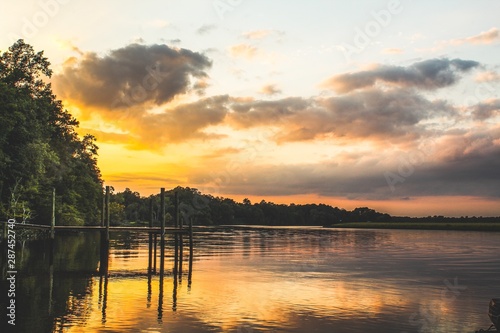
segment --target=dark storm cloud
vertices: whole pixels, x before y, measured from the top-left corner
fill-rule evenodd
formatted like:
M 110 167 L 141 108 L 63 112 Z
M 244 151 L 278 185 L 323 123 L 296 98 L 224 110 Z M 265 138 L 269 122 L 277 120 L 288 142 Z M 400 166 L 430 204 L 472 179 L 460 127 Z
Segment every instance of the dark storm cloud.
M 332 88 L 341 93 L 349 92 L 358 89 L 374 86 L 378 81 L 401 87 L 412 87 L 427 90 L 432 90 L 452 85 L 457 82 L 461 74 L 479 66 L 478 62 L 467 60 L 455 59 L 451 60 L 447 59 L 431 59 L 415 63 L 408 67 L 380 65 L 373 69 L 369 70 L 343 74 L 335 76 L 328 80 L 324 85 Z
M 65 63 L 62 72 L 54 78 L 55 88 L 62 98 L 76 101 L 86 105 L 106 108 L 127 107 L 149 103 L 161 104 L 169 101 L 176 95 L 186 93 L 192 89 L 192 78 L 203 79 L 207 77 L 205 70 L 211 66 L 210 60 L 204 55 L 185 49 L 177 49 L 171 48 L 166 45 L 147 45 L 132 44 L 122 48 L 113 50 L 105 56 L 100 56 L 95 53 L 85 53 L 80 59 L 73 58 Z

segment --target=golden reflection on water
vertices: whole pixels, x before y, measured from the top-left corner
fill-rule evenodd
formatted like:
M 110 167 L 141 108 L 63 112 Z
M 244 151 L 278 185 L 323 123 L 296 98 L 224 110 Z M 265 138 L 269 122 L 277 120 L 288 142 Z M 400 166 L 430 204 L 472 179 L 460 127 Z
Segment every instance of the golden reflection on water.
M 443 241 L 443 234 L 415 234 L 396 231 L 364 233 L 355 231 L 332 236 L 319 244 L 316 236 L 308 240 L 294 235 L 286 239 L 279 239 L 279 234 L 266 238 L 254 232 L 239 234 L 231 241 L 215 237 L 198 245 L 193 271 L 193 285 L 188 288 L 186 270 L 181 280 L 172 275 L 172 254 L 167 252 L 166 273 L 163 284 L 163 298 L 160 294 L 159 275 L 147 276 L 147 244 L 143 243 L 126 250 L 111 250 L 107 285 L 103 289 L 103 277 L 92 277 L 88 295 L 78 300 L 80 308 L 86 309 L 79 317 L 67 318 L 63 324 L 65 332 L 205 332 L 252 332 L 267 331 L 300 332 L 307 328 L 318 328 L 318 332 L 355 331 L 362 327 L 371 332 L 378 332 L 382 324 L 390 332 L 413 331 L 462 332 L 467 323 L 472 331 L 482 325 L 476 303 L 467 301 L 467 285 L 457 293 L 446 289 L 445 278 L 464 277 L 459 264 L 466 266 L 473 256 L 468 250 L 468 244 L 457 245 L 457 240 Z M 477 249 L 478 253 L 487 254 L 491 249 L 489 243 Z M 67 304 L 70 310 L 74 300 L 70 297 Z M 412 276 L 420 271 L 422 276 Z M 436 276 L 426 276 L 431 271 Z M 452 257 L 457 253 L 461 255 L 457 258 Z

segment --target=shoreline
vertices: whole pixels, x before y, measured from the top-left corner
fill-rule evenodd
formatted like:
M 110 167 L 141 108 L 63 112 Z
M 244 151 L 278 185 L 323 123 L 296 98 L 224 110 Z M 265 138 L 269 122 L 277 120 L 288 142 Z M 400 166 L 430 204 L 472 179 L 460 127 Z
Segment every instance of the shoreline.
M 417 222 L 415 223 L 411 222 L 350 222 L 346 223 L 342 223 L 325 226 L 325 228 L 344 228 L 367 229 L 396 229 L 419 230 L 438 230 L 461 231 L 483 231 L 500 232 L 500 223 L 473 223 L 469 222 L 459 223 L 453 223 Z

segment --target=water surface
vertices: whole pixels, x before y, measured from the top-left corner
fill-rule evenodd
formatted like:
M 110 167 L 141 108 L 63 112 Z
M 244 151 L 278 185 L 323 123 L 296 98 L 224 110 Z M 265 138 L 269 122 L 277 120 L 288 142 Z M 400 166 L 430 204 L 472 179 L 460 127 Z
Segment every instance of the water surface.
M 402 230 L 359 230 L 353 229 L 224 227 L 196 234 L 192 277 L 188 277 L 188 251 L 185 247 L 182 271 L 175 275 L 171 238 L 167 240 L 166 271 L 161 285 L 159 274 L 148 275 L 148 236 L 126 233 L 112 234 L 108 274 L 99 274 L 99 234 L 58 234 L 55 241 L 53 263 L 51 267 L 46 241 L 27 242 L 17 245 L 18 268 L 16 301 L 18 317 L 15 332 L 374 332 L 470 332 L 490 326 L 487 311 L 489 299 L 500 296 L 500 260 L 498 254 L 500 233 Z M 2 279 L 1 306 L 5 310 L 6 280 Z

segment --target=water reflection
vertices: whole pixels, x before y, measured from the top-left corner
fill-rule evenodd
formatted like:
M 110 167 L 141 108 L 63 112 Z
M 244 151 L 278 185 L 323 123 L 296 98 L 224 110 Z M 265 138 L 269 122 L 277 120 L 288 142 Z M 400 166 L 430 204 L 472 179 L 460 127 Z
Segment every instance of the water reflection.
M 104 329 L 110 322 L 109 302 L 114 303 L 113 286 L 110 293 L 110 285 L 114 286 L 114 281 L 141 280 L 143 276 L 148 276 L 146 307 L 150 308 L 153 291 L 152 282 L 154 278 L 158 279 L 158 319 L 162 318 L 163 290 L 164 279 L 171 275 L 175 281 L 173 292 L 173 303 L 175 308 L 177 300 L 177 280 L 183 272 L 172 269 L 173 273 L 166 273 L 163 262 L 158 276 L 153 265 L 153 256 L 156 251 L 153 237 L 148 236 L 152 241 L 148 246 L 148 264 L 141 273 L 137 260 L 142 261 L 140 240 L 128 236 L 123 239 L 112 238 L 110 243 L 98 233 L 60 233 L 56 236 L 55 240 L 39 240 L 17 244 L 17 261 L 16 310 L 17 314 L 15 332 L 65 332 L 72 328 L 85 327 L 96 309 L 100 314 L 99 322 Z M 6 243 L 0 243 L 2 278 L 0 282 L 1 292 L 7 294 L 6 266 L 3 260 L 7 256 Z M 0 332 L 7 332 L 12 329 L 3 319 L 0 325 Z M 6 306 L 3 296 L 0 300 L 0 305 L 4 310 Z M 190 268 L 189 275 L 192 274 L 192 257 L 190 257 Z M 160 250 L 162 257 L 168 260 L 165 256 L 165 250 Z M 94 287 L 98 288 L 98 293 L 93 293 Z M 131 265 L 123 263 L 134 261 Z M 94 296 L 98 297 L 94 305 Z M 112 262 L 119 257 L 119 262 Z
M 500 234 L 394 230 L 344 230 L 309 228 L 249 228 L 227 227 L 197 234 L 194 253 L 186 254 L 182 249 L 183 240 L 174 236 L 164 239 L 167 250 L 161 253 L 161 239 L 155 244 L 154 236 L 126 237 L 126 241 L 120 238 L 125 235 L 113 235 L 108 247 L 99 246 L 99 235 L 65 235 L 51 244 L 42 241 L 27 243 L 20 251 L 19 299 L 20 318 L 16 332 L 142 332 L 376 332 L 472 332 L 476 329 L 489 326 L 486 312 L 489 299 L 500 294 L 498 247 Z M 183 263 L 188 258 L 196 258 L 196 284 L 192 287 L 193 260 Z M 157 257 L 163 257 L 156 270 L 156 248 L 160 249 Z M 54 248 L 52 258 L 47 248 Z M 187 274 L 187 286 L 182 284 Z M 2 293 L 6 286 L 2 279 Z

